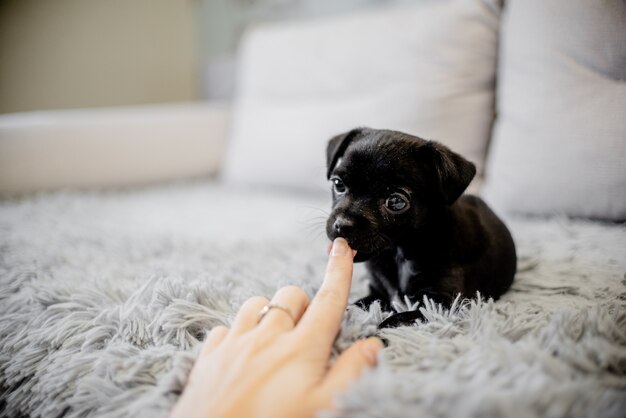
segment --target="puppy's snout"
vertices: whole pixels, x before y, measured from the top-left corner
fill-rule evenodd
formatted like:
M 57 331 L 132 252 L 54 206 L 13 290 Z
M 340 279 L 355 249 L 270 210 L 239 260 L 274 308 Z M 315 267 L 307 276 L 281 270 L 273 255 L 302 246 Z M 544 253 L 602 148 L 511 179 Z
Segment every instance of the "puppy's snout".
M 338 236 L 342 236 L 349 235 L 354 229 L 354 221 L 350 219 L 346 218 L 342 216 L 338 216 L 333 225 L 334 230 Z

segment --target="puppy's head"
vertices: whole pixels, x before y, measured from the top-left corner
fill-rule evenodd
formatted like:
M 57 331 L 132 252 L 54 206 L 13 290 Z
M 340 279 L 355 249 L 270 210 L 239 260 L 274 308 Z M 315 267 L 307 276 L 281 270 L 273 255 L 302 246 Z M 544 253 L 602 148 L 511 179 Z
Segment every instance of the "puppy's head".
M 333 199 L 333 209 L 327 221 L 326 230 L 329 238 L 344 237 L 353 249 L 357 250 L 355 261 L 364 261 L 400 244 L 407 234 L 418 230 L 427 222 L 430 214 L 453 204 L 468 186 L 476 171 L 473 164 L 441 144 L 398 132 L 393 131 L 358 128 L 332 138 L 327 146 L 327 176 L 331 183 Z

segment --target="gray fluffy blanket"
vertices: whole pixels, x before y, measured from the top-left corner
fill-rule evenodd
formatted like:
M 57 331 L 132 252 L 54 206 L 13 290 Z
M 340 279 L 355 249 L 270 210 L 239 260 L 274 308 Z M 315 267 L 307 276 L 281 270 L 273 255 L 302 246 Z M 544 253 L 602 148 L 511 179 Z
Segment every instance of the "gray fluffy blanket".
M 130 191 L 94 193 L 58 193 L 0 203 L 0 416 L 166 416 L 181 391 L 202 339 L 214 325 L 229 323 L 241 302 L 254 293 L 269 296 L 283 284 L 300 284 L 312 295 L 321 281 L 326 258 L 323 225 L 329 198 L 262 191 L 237 191 L 204 182 Z M 428 322 L 383 332 L 390 345 L 382 352 L 379 367 L 369 372 L 338 400 L 344 417 L 625 417 L 626 409 L 626 227 L 561 218 L 543 219 L 509 219 L 520 257 L 519 271 L 512 290 L 497 302 L 482 300 L 459 302 L 448 312 L 426 302 L 422 304 Z M 350 307 L 335 347 L 338 353 L 356 339 L 371 334 L 386 314 L 374 306 L 367 312 Z M 364 270 L 358 268 L 352 297 L 362 296 L 365 290 Z M 398 309 L 408 308 L 399 300 Z

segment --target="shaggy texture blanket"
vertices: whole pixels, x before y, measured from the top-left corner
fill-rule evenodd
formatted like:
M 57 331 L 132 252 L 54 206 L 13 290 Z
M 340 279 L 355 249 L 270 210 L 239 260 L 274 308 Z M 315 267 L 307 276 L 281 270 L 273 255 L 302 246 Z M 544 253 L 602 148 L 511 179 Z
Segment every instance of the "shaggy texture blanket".
M 178 397 L 205 334 L 217 324 L 229 324 L 240 304 L 252 294 L 271 296 L 280 285 L 300 284 L 312 295 L 320 283 L 326 258 L 323 226 L 330 198 L 261 191 L 239 191 L 201 182 L 131 191 L 94 193 L 57 193 L 0 203 L 0 407 L 2 416 L 166 416 Z M 459 301 L 451 310 L 442 310 L 427 301 L 421 305 L 428 322 L 382 332 L 390 345 L 381 353 L 379 367 L 368 372 L 337 400 L 343 417 L 624 417 L 626 409 L 626 227 L 565 219 L 516 219 L 508 220 L 517 243 L 520 267 L 512 290 L 499 301 Z M 358 338 L 374 333 L 376 325 L 387 315 L 374 305 L 368 312 L 350 307 L 336 344 L 336 354 Z M 365 293 L 364 269 L 358 268 L 352 294 L 355 299 Z M 397 309 L 406 309 L 404 301 L 398 301 Z

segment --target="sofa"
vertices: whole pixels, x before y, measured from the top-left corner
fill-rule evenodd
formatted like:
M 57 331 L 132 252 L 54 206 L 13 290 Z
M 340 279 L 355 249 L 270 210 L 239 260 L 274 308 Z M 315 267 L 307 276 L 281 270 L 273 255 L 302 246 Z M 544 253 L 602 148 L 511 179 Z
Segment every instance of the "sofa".
M 325 176 L 325 145 L 330 136 L 357 126 L 393 129 L 440 141 L 474 162 L 479 171 L 468 191 L 480 194 L 509 225 L 518 249 L 518 269 L 512 289 L 496 302 L 479 296 L 444 309 L 431 301 L 394 301 L 396 311 L 419 308 L 426 319 L 413 325 L 379 331 L 376 326 L 390 314 L 374 303 L 367 311 L 349 305 L 333 354 L 337 355 L 357 339 L 377 333 L 388 342 L 378 363 L 335 400 L 338 408 L 321 416 L 364 417 L 589 417 L 623 417 L 626 410 L 626 35 L 626 5 L 621 1 L 587 2 L 583 0 L 423 0 L 303 21 L 261 24 L 249 29 L 240 43 L 236 98 L 233 103 L 198 103 L 38 112 L 0 115 L 0 416 L 166 416 L 180 394 L 203 339 L 213 326 L 229 324 L 241 303 L 252 294 L 271 296 L 281 285 L 299 284 L 312 296 L 321 282 L 326 258 L 325 220 L 331 204 Z M 355 301 L 366 292 L 367 274 L 359 263 L 350 297 Z

